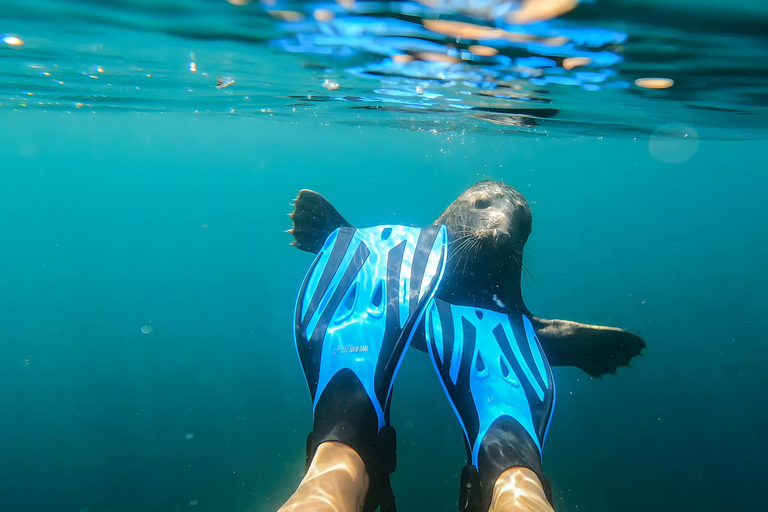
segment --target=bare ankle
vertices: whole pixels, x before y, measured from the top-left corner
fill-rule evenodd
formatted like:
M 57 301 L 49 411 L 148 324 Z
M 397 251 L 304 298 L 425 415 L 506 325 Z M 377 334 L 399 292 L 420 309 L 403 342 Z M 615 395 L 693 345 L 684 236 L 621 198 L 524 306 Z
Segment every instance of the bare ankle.
M 528 468 L 515 467 L 507 470 L 498 478 L 494 486 L 493 497 L 489 512 L 553 512 L 553 509 L 546 497 L 542 484 L 535 473 Z
M 358 512 L 364 501 L 369 485 L 369 479 L 362 458 L 351 448 L 341 443 L 329 442 L 320 445 L 317 450 L 307 473 L 296 491 L 278 512 Z
M 365 480 L 366 489 L 368 485 L 368 476 L 363 462 L 357 452 L 350 447 L 342 443 L 336 442 L 327 442 L 322 444 L 318 447 L 307 474 L 308 477 L 312 472 L 316 474 L 333 470 L 342 470 L 346 472 L 352 480 L 357 481 Z

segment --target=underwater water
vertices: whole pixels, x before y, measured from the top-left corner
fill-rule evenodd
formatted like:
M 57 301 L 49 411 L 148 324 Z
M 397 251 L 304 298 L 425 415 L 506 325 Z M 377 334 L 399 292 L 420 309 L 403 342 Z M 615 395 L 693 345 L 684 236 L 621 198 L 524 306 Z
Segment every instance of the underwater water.
M 763 56 L 768 40 L 768 8 L 764 2 L 597 0 L 548 20 L 511 19 L 519 6 L 497 2 L 341 2 L 337 4 L 198 0 L 0 1 L 0 511 L 276 511 L 302 479 L 311 404 L 291 334 L 294 299 L 313 256 L 289 246 L 291 200 L 302 187 L 319 191 L 354 225 L 431 223 L 462 190 L 482 179 L 502 180 L 520 190 L 532 205 L 533 229 L 524 257 L 531 276 L 522 284 L 526 303 L 535 315 L 627 328 L 645 338 L 648 349 L 627 368 L 597 380 L 569 366 L 553 368 L 559 395 L 544 453 L 544 469 L 553 484 L 556 511 L 763 510 L 766 443 L 768 202 L 765 166 L 768 136 L 768 66 Z M 410 350 L 397 377 L 391 414 L 398 436 L 398 470 L 392 477 L 400 511 L 455 511 L 465 453 L 460 429 L 426 354 Z

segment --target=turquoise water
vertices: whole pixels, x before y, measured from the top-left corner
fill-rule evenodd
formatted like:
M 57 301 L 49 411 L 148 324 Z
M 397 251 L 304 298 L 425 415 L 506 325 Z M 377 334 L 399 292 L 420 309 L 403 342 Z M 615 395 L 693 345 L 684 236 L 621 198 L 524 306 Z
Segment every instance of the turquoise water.
M 579 83 L 531 83 L 531 76 L 509 78 L 532 97 L 501 107 L 480 102 L 507 100 L 480 93 L 507 86 L 423 77 L 359 75 L 351 69 L 382 64 L 370 54 L 318 57 L 278 47 L 296 31 L 270 22 L 253 3 L 241 9 L 222 2 L 119 2 L 109 9 L 94 2 L 0 2 L 0 33 L 20 38 L 24 45 L 0 45 L 0 235 L 0 411 L 0 511 L 275 511 L 302 479 L 305 437 L 311 426 L 309 397 L 291 338 L 292 305 L 311 256 L 288 246 L 290 201 L 301 187 L 318 190 L 354 224 L 428 224 L 464 189 L 480 179 L 503 180 L 519 189 L 531 203 L 534 224 L 525 259 L 532 276 L 522 288 L 530 310 L 541 316 L 623 327 L 644 336 L 649 348 L 629 367 L 598 381 L 573 368 L 554 368 L 559 396 L 543 459 L 559 511 L 763 510 L 761 491 L 766 455 L 765 364 L 768 209 L 766 202 L 765 63 L 752 57 L 764 48 L 767 14 L 761 2 L 732 9 L 709 1 L 682 27 L 664 22 L 691 10 L 691 4 L 643 3 L 642 14 L 627 18 L 640 3 L 596 2 L 552 22 L 609 29 L 626 35 L 626 41 L 599 48 L 622 58 L 595 71 L 607 77 L 593 91 Z M 393 483 L 401 511 L 456 511 L 459 472 L 465 463 L 461 432 L 425 354 L 410 351 L 396 382 L 391 418 L 399 436 L 398 467 Z M 647 76 L 671 77 L 676 85 L 666 90 L 638 89 L 633 80 Z M 409 89 L 408 103 L 392 103 L 392 91 Z M 570 75 L 545 65 L 537 78 Z M 525 110 L 531 106 L 558 110 L 551 118 Z M 519 48 L 505 52 L 516 59 L 531 57 Z M 218 90 L 214 80 L 225 77 L 236 82 Z M 417 86 L 441 96 L 421 99 Z M 341 84 L 336 91 L 323 86 L 328 79 Z M 321 93 L 326 101 L 298 100 Z M 192 52 L 198 72 L 188 71 Z

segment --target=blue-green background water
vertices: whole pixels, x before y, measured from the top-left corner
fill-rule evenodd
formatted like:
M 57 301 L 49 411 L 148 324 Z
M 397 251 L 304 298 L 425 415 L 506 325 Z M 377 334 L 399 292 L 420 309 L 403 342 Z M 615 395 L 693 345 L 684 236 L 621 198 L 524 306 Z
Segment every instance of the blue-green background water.
M 292 305 L 311 256 L 288 246 L 290 201 L 302 187 L 321 191 L 354 225 L 430 223 L 457 194 L 480 179 L 503 180 L 519 189 L 530 201 L 535 221 L 525 258 L 533 277 L 523 286 L 527 304 L 536 315 L 623 327 L 644 336 L 649 348 L 631 366 L 597 381 L 572 368 L 554 368 L 559 397 L 543 460 L 560 511 L 761 510 L 768 413 L 765 408 L 768 253 L 764 131 L 732 124 L 729 136 L 675 141 L 659 150 L 649 132 L 564 134 L 413 130 L 396 128 L 384 116 L 337 123 L 330 115 L 294 117 L 203 115 L 182 111 L 25 109 L 5 98 L 0 122 L 0 511 L 275 511 L 303 477 L 305 437 L 311 427 L 309 397 L 292 342 Z M 392 478 L 401 511 L 456 511 L 458 475 L 465 461 L 461 433 L 425 354 L 409 352 L 397 380 L 391 418 L 399 436 L 398 471 Z M 661 107 L 650 115 L 653 127 L 681 121 Z M 664 155 L 693 154 L 681 163 L 664 162 Z

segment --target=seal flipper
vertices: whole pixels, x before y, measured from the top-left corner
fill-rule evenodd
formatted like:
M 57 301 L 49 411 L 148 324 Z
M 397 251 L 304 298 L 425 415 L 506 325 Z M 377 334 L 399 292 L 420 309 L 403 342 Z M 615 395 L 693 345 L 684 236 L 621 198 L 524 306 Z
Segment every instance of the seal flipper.
M 316 192 L 306 189 L 302 189 L 294 201 L 294 210 L 289 214 L 293 223 L 293 228 L 287 232 L 293 235 L 294 240 L 291 244 L 302 250 L 317 254 L 331 233 L 338 228 L 347 227 L 353 227 L 324 197 Z
M 640 355 L 646 344 L 644 340 L 631 332 L 616 328 L 583 324 L 559 319 L 549 320 L 532 316 L 531 320 L 536 334 L 552 366 L 576 366 L 591 376 L 599 378 L 606 373 L 614 374 L 620 366 L 628 366 L 633 357 Z

